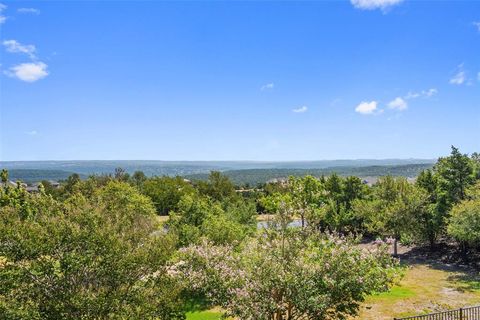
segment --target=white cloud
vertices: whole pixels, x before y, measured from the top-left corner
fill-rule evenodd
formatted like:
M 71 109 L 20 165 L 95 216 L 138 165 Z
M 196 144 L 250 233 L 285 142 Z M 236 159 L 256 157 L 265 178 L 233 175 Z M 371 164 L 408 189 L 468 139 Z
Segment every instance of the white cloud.
M 266 84 L 262 86 L 261 85 L 261 89 L 260 87 L 261 91 L 270 90 L 274 88 L 274 83 L 270 83 Z
M 466 75 L 465 71 L 460 71 L 454 75 L 450 80 L 450 84 L 460 85 L 464 83 L 466 79 Z
M 409 92 L 405 97 L 404 95 L 404 99 L 408 100 L 411 99 L 415 99 L 420 97 L 424 97 L 428 98 L 433 96 L 437 94 L 438 92 L 439 91 L 435 88 L 430 88 L 432 89 L 424 90 L 423 90 L 419 92 Z
M 421 93 L 417 92 L 410 92 L 403 98 L 408 99 L 412 99 L 419 98 L 421 95 Z
M 394 6 L 399 4 L 404 1 L 402 0 L 350 0 L 352 5 L 356 8 L 358 9 L 367 10 L 371 10 L 380 9 L 383 11 L 385 11 Z
M 400 111 L 406 110 L 408 107 L 408 105 L 405 100 L 400 97 L 398 97 L 388 103 L 388 107 L 391 109 L 394 109 Z
M 30 14 L 34 14 L 36 15 L 40 14 L 40 10 L 33 8 L 20 8 L 16 11 L 20 13 Z
M 34 136 L 38 134 L 39 133 L 35 130 L 30 131 L 24 133 L 31 136 Z
M 478 30 L 480 33 L 480 21 L 478 22 L 473 22 L 473 24 Z
M 35 53 L 36 49 L 34 45 L 23 45 L 18 42 L 19 41 L 13 40 L 6 40 L 1 44 L 3 44 L 8 52 L 15 53 L 22 53 L 26 54 L 32 59 L 36 59 Z
M 7 8 L 7 6 L 1 3 L 0 4 L 0 24 L 3 24 L 6 20 L 8 18 L 1 13 Z
M 12 67 L 7 71 L 5 71 L 5 74 L 11 77 L 13 77 L 26 82 L 34 82 L 48 76 L 47 65 L 42 62 L 32 62 L 30 63 L 23 63 Z
M 467 80 L 466 73 L 463 67 L 463 64 L 460 64 L 457 68 L 455 75 L 449 80 L 450 84 L 458 85 L 462 85 Z
M 426 91 L 424 90 L 423 89 L 422 94 L 427 97 L 431 97 L 437 94 L 438 92 L 439 91 L 435 88 L 432 88 Z
M 303 107 L 296 108 L 292 110 L 295 113 L 304 113 L 308 111 L 308 107 L 306 106 L 301 106 Z
M 378 105 L 377 101 L 373 101 L 369 102 L 363 101 L 365 102 L 361 102 L 355 109 L 356 112 L 360 113 L 365 115 L 372 114 L 377 110 L 377 105 Z

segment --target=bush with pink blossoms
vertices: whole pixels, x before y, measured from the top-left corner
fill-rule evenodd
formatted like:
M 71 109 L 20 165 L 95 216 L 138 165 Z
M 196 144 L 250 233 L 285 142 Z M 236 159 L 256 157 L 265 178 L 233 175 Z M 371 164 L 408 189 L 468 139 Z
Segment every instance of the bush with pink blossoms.
M 212 304 L 219 305 L 226 311 L 226 315 L 245 320 L 341 319 L 345 319 L 356 314 L 366 295 L 386 290 L 393 284 L 398 274 L 397 263 L 388 253 L 385 244 L 372 249 L 366 249 L 356 246 L 352 240 L 332 235 L 307 234 L 289 229 L 287 230 L 266 230 L 235 249 L 229 246 L 216 246 L 206 240 L 197 245 L 192 245 L 181 250 L 178 260 L 172 267 L 176 276 L 182 279 L 190 290 L 204 295 Z

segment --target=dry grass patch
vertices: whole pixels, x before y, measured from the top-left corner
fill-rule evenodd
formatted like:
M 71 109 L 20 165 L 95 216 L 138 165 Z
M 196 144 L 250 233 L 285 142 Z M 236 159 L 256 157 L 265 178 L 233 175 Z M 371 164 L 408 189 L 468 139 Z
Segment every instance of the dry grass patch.
M 414 264 L 406 270 L 404 278 L 389 292 L 371 296 L 367 298 L 361 309 L 360 316 L 356 319 L 371 320 L 393 319 L 393 317 L 399 317 L 446 310 L 457 308 L 469 305 L 476 305 L 480 304 L 480 283 L 478 278 L 474 278 L 460 271 L 451 271 L 443 270 L 427 264 Z

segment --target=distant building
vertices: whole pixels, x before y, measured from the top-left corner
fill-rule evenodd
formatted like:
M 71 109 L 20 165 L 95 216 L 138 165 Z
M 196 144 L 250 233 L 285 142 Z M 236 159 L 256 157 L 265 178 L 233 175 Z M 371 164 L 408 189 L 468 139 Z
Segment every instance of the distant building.
M 281 185 L 288 183 L 288 178 L 280 177 L 278 178 L 274 178 L 267 181 L 267 183 L 272 183 L 276 184 L 274 183 L 283 184 Z
M 372 186 L 378 182 L 378 177 L 366 177 L 362 178 L 362 183 L 368 185 L 368 186 Z
M 9 180 L 10 181 L 8 181 L 4 183 L 5 182 L 0 182 L 0 187 L 3 189 L 7 187 L 11 187 L 13 188 L 17 186 L 18 185 L 14 182 Z
M 25 190 L 30 193 L 37 193 L 39 192 L 39 188 L 41 184 L 42 183 L 35 183 L 31 185 L 25 187 Z
M 52 188 L 56 189 L 60 187 L 60 183 L 56 181 L 51 180 L 47 181 L 49 182 L 52 187 Z

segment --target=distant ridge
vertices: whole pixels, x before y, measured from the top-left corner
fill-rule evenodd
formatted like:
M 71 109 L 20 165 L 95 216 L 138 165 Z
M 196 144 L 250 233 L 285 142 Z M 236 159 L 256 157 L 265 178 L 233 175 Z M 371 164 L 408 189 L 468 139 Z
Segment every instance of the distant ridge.
M 49 180 L 58 181 L 67 179 L 71 175 L 75 173 L 75 172 L 66 171 L 62 170 L 54 170 L 32 169 L 10 169 L 9 172 L 9 179 L 13 181 L 20 181 L 28 183 L 37 182 L 44 180 Z M 85 178 L 85 175 L 80 175 L 81 178 Z
M 436 161 L 433 159 L 359 159 L 355 160 L 330 160 L 308 161 L 286 161 L 282 162 L 268 161 L 167 161 L 145 160 L 119 160 L 111 161 L 107 160 L 61 161 L 0 161 L 0 168 L 5 168 L 10 170 L 17 169 L 54 170 L 73 172 L 86 175 L 97 174 L 113 173 L 116 168 L 120 167 L 131 173 L 138 170 L 143 171 L 147 176 L 156 175 L 186 175 L 202 173 L 207 173 L 212 170 L 222 171 L 252 169 L 322 169 L 334 167 L 355 167 L 378 166 L 389 166 L 415 164 L 432 164 Z
M 310 175 L 318 177 L 323 176 L 327 176 L 335 173 L 342 176 L 356 176 L 364 178 L 371 177 L 376 177 L 389 175 L 394 176 L 401 176 L 411 178 L 415 178 L 421 171 L 433 167 L 433 164 L 410 164 L 406 165 L 382 166 L 350 167 L 334 167 L 318 169 L 250 169 L 225 171 L 224 174 L 230 178 L 235 185 L 255 185 L 279 178 L 286 178 L 290 176 L 303 176 Z M 205 173 L 201 174 L 196 174 L 187 176 L 188 179 L 195 180 L 204 180 L 208 178 L 208 174 Z
M 312 175 L 317 176 L 328 175 L 334 172 L 340 175 L 373 176 L 391 175 L 398 176 L 415 177 L 422 170 L 432 167 L 435 161 L 428 159 L 389 159 L 375 160 L 363 159 L 361 160 L 333 160 L 278 162 L 234 161 L 153 161 L 129 160 L 107 161 L 100 160 L 94 161 L 18 161 L 0 162 L 0 168 L 8 169 L 12 180 L 21 180 L 27 182 L 34 182 L 42 180 L 63 180 L 73 173 L 77 173 L 84 177 L 94 174 L 112 174 L 116 168 L 120 167 L 131 173 L 138 170 L 143 172 L 148 176 L 174 175 L 184 176 L 190 179 L 205 179 L 212 170 L 221 171 L 230 177 L 235 184 L 253 184 L 262 183 L 275 178 L 287 177 L 291 175 L 297 176 Z

